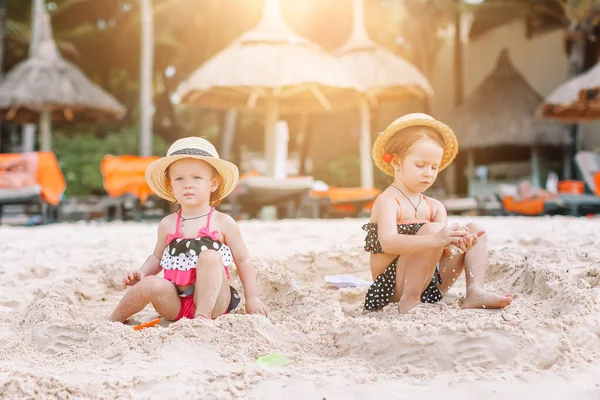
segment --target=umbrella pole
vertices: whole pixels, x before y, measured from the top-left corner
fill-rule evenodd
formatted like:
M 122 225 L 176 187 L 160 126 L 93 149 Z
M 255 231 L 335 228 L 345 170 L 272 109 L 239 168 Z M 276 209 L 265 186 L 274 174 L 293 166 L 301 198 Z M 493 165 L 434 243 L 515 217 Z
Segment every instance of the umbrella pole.
M 367 100 L 364 96 L 360 102 L 360 116 L 361 120 L 360 127 L 360 150 L 361 172 L 361 186 L 364 188 L 374 188 L 373 171 L 373 164 L 371 159 L 371 155 L 370 114 L 370 108 Z
M 474 149 L 467 150 L 467 167 L 466 172 L 467 178 L 468 192 L 468 196 L 473 196 L 475 191 L 474 187 L 475 181 L 474 183 L 475 177 L 475 168 L 476 168 L 475 164 Z
M 35 151 L 35 141 L 36 125 L 28 123 L 23 125 L 23 147 L 22 145 L 23 152 L 31 152 Z
M 238 111 L 234 109 L 230 109 L 225 112 L 221 135 L 221 140 L 220 157 L 227 160 L 231 160 L 231 150 L 235 134 L 235 130 L 237 122 L 238 116 Z
M 275 127 L 279 117 L 279 111 L 277 101 L 271 93 L 267 98 L 267 101 L 265 113 L 265 147 L 266 171 L 266 175 L 270 177 L 274 177 L 275 173 L 274 169 L 275 165 Z
M 578 144 L 580 137 L 580 125 L 578 124 L 571 125 L 570 133 L 572 141 L 570 160 L 570 179 L 577 180 L 579 176 L 578 171 L 578 167 L 575 160 L 575 157 L 578 151 Z
M 39 127 L 41 140 L 40 141 L 40 147 L 41 151 L 51 151 L 52 146 L 51 129 L 51 116 L 50 112 L 45 111 L 40 113 Z
M 309 127 L 309 118 L 308 114 L 302 114 L 300 118 L 300 126 L 298 132 L 298 136 L 300 139 L 300 152 L 299 175 L 303 176 L 306 174 L 307 170 L 306 160 L 308 156 L 308 154 L 312 130 Z

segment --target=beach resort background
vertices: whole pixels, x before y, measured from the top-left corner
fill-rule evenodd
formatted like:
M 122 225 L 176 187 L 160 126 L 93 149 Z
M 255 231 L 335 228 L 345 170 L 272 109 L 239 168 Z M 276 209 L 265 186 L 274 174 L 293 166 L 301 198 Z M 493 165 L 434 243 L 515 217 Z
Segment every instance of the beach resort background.
M 543 101 L 568 80 L 596 64 L 592 2 L 567 2 L 567 12 L 555 1 L 480 1 L 220 0 L 84 0 L 45 1 L 2 0 L 0 6 L 4 75 L 0 85 L 2 163 L 27 151 L 37 151 L 39 171 L 44 191 L 6 193 L 0 238 L 0 398 L 49 398 L 350 399 L 500 398 L 593 399 L 600 398 L 600 231 L 596 217 L 547 216 L 547 201 L 530 216 L 510 216 L 496 195 L 499 185 L 529 179 L 543 187 L 550 170 L 562 180 L 585 179 L 570 161 L 574 150 L 593 153 L 598 147 L 598 126 L 593 121 L 574 126 L 537 118 Z M 377 313 L 362 312 L 366 286 L 337 288 L 325 279 L 343 274 L 368 283 L 371 279 L 362 229 L 372 196 L 387 185 L 388 179 L 375 171 L 372 188 L 361 168 L 361 138 L 368 126 L 370 141 L 397 116 L 414 111 L 426 111 L 454 126 L 461 144 L 459 158 L 429 194 L 445 200 L 484 199 L 480 201 L 459 203 L 452 213 L 484 214 L 480 216 L 451 215 L 450 222 L 475 221 L 484 226 L 490 238 L 486 289 L 516 295 L 512 305 L 504 310 L 461 310 L 466 287 L 462 278 L 441 302 L 401 316 L 393 305 Z M 245 173 L 237 197 L 247 208 L 237 209 L 235 200 L 223 205 L 224 211 L 237 213 L 245 241 L 256 265 L 260 296 L 270 310 L 269 318 L 237 312 L 212 321 L 184 320 L 135 331 L 127 324 L 108 323 L 104 319 L 124 293 L 120 282 L 125 272 L 139 267 L 156 241 L 156 222 L 166 211 L 143 186 L 143 171 L 149 156 L 162 156 L 171 142 L 186 135 L 206 136 Z M 275 32 L 299 44 L 306 38 L 324 47 L 318 66 L 336 72 L 330 61 L 351 37 L 357 7 L 363 5 L 367 34 L 378 46 L 412 63 L 430 84 L 394 100 L 369 102 L 369 120 L 355 93 L 346 98 L 357 105 L 337 112 L 335 91 L 324 93 L 325 100 L 312 89 L 304 99 L 321 107 L 331 101 L 332 112 L 302 113 L 267 119 L 262 112 L 262 93 L 254 94 L 255 110 L 248 106 L 247 92 L 240 112 L 174 104 L 186 100 L 175 95 L 191 75 L 239 37 L 258 27 L 269 4 L 275 12 L 278 4 L 293 36 L 277 22 Z M 587 183 L 573 186 L 571 204 L 597 197 Z M 280 202 L 281 191 L 300 186 L 303 202 Z M 129 323 L 152 321 L 158 314 L 149 306 Z M 593 86 L 583 102 L 585 120 L 594 108 Z M 44 79 L 18 79 L 40 71 L 58 71 Z M 578 104 L 542 109 L 548 112 L 578 111 Z M 75 80 L 78 90 L 50 85 Z M 242 74 L 253 59 L 231 66 Z M 39 204 L 46 205 L 46 221 L 37 217 Z M 265 127 L 270 125 L 272 143 L 265 147 Z M 232 270 L 232 285 L 241 290 L 236 269 Z M 267 212 L 257 210 L 256 199 L 268 204 Z M 577 30 L 568 20 L 584 15 Z M 253 33 L 250 42 L 270 39 Z M 363 35 L 357 43 L 372 49 Z M 272 45 L 287 47 L 285 39 Z M 591 209 L 574 210 L 586 216 Z
M 55 154 L 66 181 L 63 217 L 67 218 L 70 200 L 97 202 L 96 196 L 108 193 L 100 166 L 105 155 L 157 156 L 165 153 L 169 143 L 182 136 L 199 135 L 213 141 L 223 156 L 239 164 L 242 174 L 274 175 L 269 169 L 269 141 L 275 141 L 279 158 L 277 177 L 308 175 L 318 182 L 313 188 L 384 188 L 388 180 L 381 172 L 369 170 L 370 180 L 361 175 L 361 164 L 370 163 L 359 151 L 364 128 L 359 100 L 350 106 L 338 107 L 334 96 L 329 101 L 330 109 L 281 110 L 278 136 L 267 139 L 268 124 L 261 105 L 252 107 L 250 99 L 236 111 L 208 98 L 202 107 L 189 106 L 178 97 L 190 86 L 193 90 L 194 70 L 201 70 L 204 62 L 235 46 L 232 41 L 264 19 L 262 2 L 160 2 L 154 5 L 151 70 L 142 61 L 145 40 L 141 32 L 146 21 L 138 5 L 120 0 L 91 4 L 46 3 L 60 53 L 116 99 L 113 111 L 86 124 L 86 117 L 54 118 L 48 142 L 36 127 L 41 117 L 14 117 L 17 108 L 8 94 L 1 141 L 3 153 L 38 150 L 47 145 Z M 525 178 L 544 188 L 548 172 L 555 171 L 561 179 L 583 179 L 572 167 L 573 150 L 597 150 L 599 143 L 598 127 L 593 121 L 579 124 L 575 147 L 572 142 L 572 123 L 542 121 L 536 113 L 544 98 L 573 75 L 574 53 L 568 25 L 569 15 L 556 1 L 503 5 L 472 0 L 464 3 L 440 2 L 364 1 L 360 21 L 353 20 L 353 2 L 275 2 L 275 14 L 300 35 L 338 56 L 353 41 L 359 45 L 364 33 L 367 41 L 415 65 L 418 77 L 408 77 L 404 92 L 396 88 L 394 94 L 370 102 L 369 142 L 395 118 L 409 112 L 427 112 L 455 127 L 461 146 L 457 162 L 441 175 L 430 194 L 445 198 L 473 197 L 494 191 L 472 183 L 481 180 L 513 184 Z M 44 17 L 36 18 L 30 3 L 9 1 L 4 62 L 7 72 L 27 59 L 36 37 L 27 32 L 44 32 Z M 595 64 L 595 42 L 585 42 L 581 72 Z M 252 81 L 259 72 L 236 64 L 231 79 Z M 83 215 L 75 213 L 73 218 L 91 218 L 107 212 L 99 211 Z M 132 189 L 135 198 L 147 196 L 143 189 Z M 143 169 L 144 163 L 138 163 L 117 167 Z M 112 193 L 114 198 L 129 193 L 124 189 Z M 505 86 L 503 70 L 513 75 Z M 300 70 L 306 66 L 300 61 L 294 61 Z M 14 90 L 27 91 L 23 83 Z M 412 74 L 407 68 L 398 74 Z M 512 101 L 525 96 L 532 99 Z

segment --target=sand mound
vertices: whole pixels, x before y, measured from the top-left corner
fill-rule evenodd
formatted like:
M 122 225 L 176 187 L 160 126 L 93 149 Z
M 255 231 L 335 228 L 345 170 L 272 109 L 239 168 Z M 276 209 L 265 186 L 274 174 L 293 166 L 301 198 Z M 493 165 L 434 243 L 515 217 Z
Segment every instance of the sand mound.
M 154 241 L 154 224 L 59 225 L 35 229 L 0 228 L 0 235 L 13 237 L 0 270 L 0 377 L 0 398 L 83 398 L 87 397 L 178 398 L 222 398 L 262 396 L 265 387 L 273 388 L 273 382 L 316 382 L 313 394 L 326 385 L 368 385 L 395 379 L 420 385 L 448 375 L 452 380 L 513 379 L 547 372 L 562 373 L 600 360 L 599 243 L 598 227 L 588 220 L 552 219 L 489 219 L 482 221 L 490 234 L 489 290 L 517 295 L 512 306 L 504 310 L 461 310 L 459 305 L 465 289 L 463 278 L 441 303 L 419 307 L 409 315 L 399 315 L 394 304 L 377 313 L 365 313 L 362 309 L 366 288 L 333 289 L 324 282 L 325 275 L 350 274 L 369 280 L 368 256 L 362 249 L 361 221 L 286 221 L 274 223 L 249 222 L 241 226 L 257 265 L 261 296 L 271 311 L 270 318 L 246 315 L 242 309 L 213 321 L 184 320 L 137 332 L 128 326 L 103 321 L 123 294 L 120 281 L 124 272 L 140 265 Z M 276 352 L 284 354 L 295 362 L 287 367 L 266 369 L 253 365 L 257 357 Z M 150 306 L 133 319 L 144 322 L 157 315 Z M 31 239 L 40 244 L 34 257 L 24 250 Z M 233 286 L 242 287 L 234 271 Z M 287 397 L 303 397 L 296 391 Z

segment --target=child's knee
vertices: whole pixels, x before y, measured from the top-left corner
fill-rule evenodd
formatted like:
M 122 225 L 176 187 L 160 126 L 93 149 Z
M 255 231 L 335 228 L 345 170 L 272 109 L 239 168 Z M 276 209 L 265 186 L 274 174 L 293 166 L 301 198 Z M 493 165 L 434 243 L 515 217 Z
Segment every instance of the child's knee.
M 165 290 L 167 285 L 173 285 L 168 281 L 163 278 L 153 275 L 143 278 L 137 285 L 143 285 L 144 291 L 150 298 L 154 298 L 160 296 Z
M 484 229 L 481 225 L 474 223 L 469 223 L 465 225 L 469 230 L 470 233 L 476 233 L 480 231 L 484 231 Z
M 199 254 L 198 259 L 198 265 L 204 268 L 222 268 L 222 263 L 221 258 L 218 252 L 214 250 L 204 250 Z

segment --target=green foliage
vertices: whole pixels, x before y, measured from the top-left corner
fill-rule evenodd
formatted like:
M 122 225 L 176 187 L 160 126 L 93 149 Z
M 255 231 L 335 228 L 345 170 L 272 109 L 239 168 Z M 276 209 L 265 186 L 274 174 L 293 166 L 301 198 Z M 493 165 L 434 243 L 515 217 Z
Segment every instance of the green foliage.
M 104 193 L 103 180 L 100 170 L 100 164 L 104 156 L 108 154 L 115 155 L 129 154 L 134 155 L 139 154 L 139 130 L 137 126 L 129 126 L 100 138 L 92 132 L 87 132 L 71 136 L 64 133 L 54 132 L 53 148 L 67 183 L 66 196 Z M 168 145 L 163 139 L 155 135 L 153 139 L 153 153 L 157 155 L 165 155 Z

